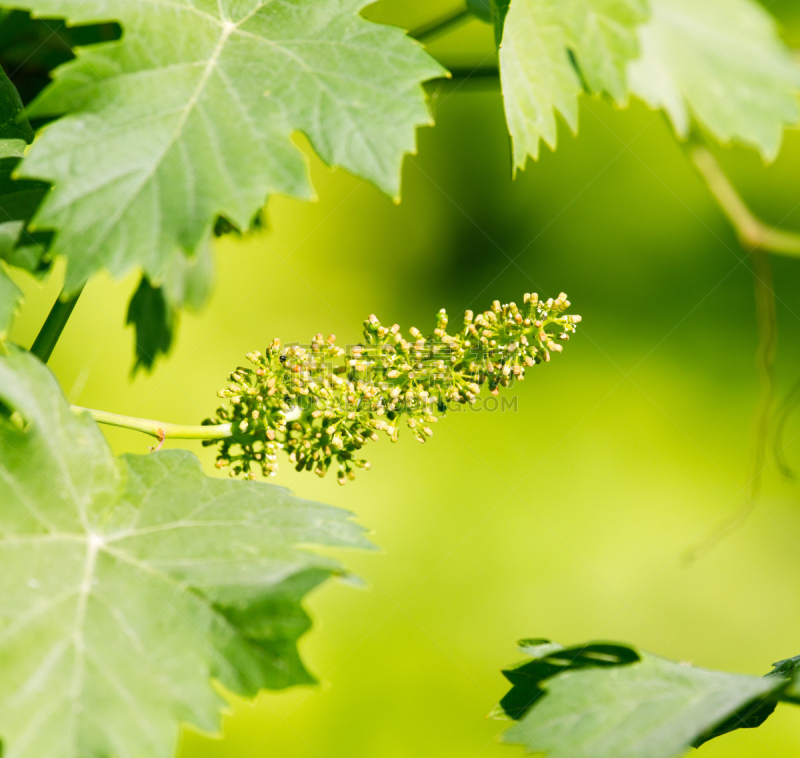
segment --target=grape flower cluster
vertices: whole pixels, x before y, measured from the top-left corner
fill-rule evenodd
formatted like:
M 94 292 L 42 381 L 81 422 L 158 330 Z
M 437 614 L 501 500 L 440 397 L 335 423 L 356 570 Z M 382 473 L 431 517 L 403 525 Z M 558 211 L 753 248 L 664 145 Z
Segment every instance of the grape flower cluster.
M 259 469 L 265 477 L 278 471 L 278 452 L 283 450 L 297 471 L 308 470 L 324 476 L 335 461 L 340 484 L 354 478 L 356 469 L 368 469 L 370 464 L 356 456 L 369 441 L 378 441 L 383 434 L 396 442 L 403 419 L 419 443 L 434 435 L 431 427 L 446 411 L 449 403 L 474 404 L 484 384 L 493 395 L 514 381 L 523 379 L 527 368 L 550 360 L 552 353 L 560 353 L 582 317 L 564 314 L 570 304 L 563 292 L 556 299 L 540 300 L 536 294 L 525 294 L 523 307 L 494 301 L 489 311 L 476 315 L 466 310 L 461 331 L 453 335 L 447 333 L 448 317 L 444 309 L 438 313 L 436 329 L 427 337 L 413 327 L 405 337 L 397 324 L 386 327 L 372 314 L 364 323 L 364 343 L 344 348 L 337 345 L 335 336 L 316 335 L 308 346 L 284 345 L 276 338 L 263 354 L 257 351 L 247 355 L 252 367 L 239 367 L 229 375 L 229 384 L 217 394 L 229 403 L 217 410 L 216 419 L 207 419 L 203 424 L 231 424 L 231 435 L 222 439 L 203 443 L 220 445 L 216 466 L 252 480 Z

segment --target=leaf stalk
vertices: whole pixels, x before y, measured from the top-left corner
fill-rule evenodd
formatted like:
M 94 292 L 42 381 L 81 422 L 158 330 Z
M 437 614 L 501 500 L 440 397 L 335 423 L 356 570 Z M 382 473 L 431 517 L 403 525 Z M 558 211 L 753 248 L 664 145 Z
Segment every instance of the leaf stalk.
M 751 459 L 749 468 L 748 495 L 742 507 L 699 545 L 687 551 L 686 558 L 693 560 L 703 554 L 726 535 L 742 524 L 757 506 L 759 501 L 770 423 L 776 392 L 775 362 L 778 334 L 775 294 L 770 259 L 767 252 L 800 257 L 800 234 L 774 229 L 757 217 L 746 204 L 708 148 L 696 143 L 690 145 L 687 150 L 691 161 L 707 184 L 714 198 L 733 228 L 744 251 L 748 254 L 752 264 L 758 338 L 755 361 L 760 389 L 759 401 L 753 421 Z
M 43 325 L 32 346 L 30 352 L 37 357 L 44 363 L 48 363 L 54 349 L 83 291 L 83 286 L 76 293 L 64 299 L 64 289 L 60 294 Z
M 126 416 L 73 405 L 70 409 L 77 414 L 88 413 L 97 423 L 141 432 L 162 440 L 166 438 L 175 439 L 188 439 L 211 440 L 221 439 L 231 435 L 231 424 L 213 425 L 178 425 L 155 420 Z
M 72 405 L 71 409 L 75 414 L 88 413 L 97 423 L 140 432 L 157 438 L 161 444 L 166 439 L 209 440 L 217 440 L 226 438 L 231 436 L 231 424 L 203 425 L 183 425 L 168 423 L 161 421 L 128 416 Z M 286 413 L 285 417 L 287 421 L 293 421 L 300 417 L 299 410 Z
M 749 208 L 731 182 L 711 152 L 707 147 L 695 144 L 688 148 L 689 157 L 695 167 L 705 181 L 717 203 L 733 227 L 743 248 L 749 252 L 756 250 L 792 256 L 800 256 L 800 233 L 781 230 L 770 226 L 757 217 Z

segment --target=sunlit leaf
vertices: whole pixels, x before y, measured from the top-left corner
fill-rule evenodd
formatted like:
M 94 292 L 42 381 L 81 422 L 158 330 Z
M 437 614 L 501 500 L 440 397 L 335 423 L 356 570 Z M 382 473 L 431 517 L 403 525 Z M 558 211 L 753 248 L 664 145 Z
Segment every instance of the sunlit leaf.
M 50 71 L 73 58 L 72 50 L 77 46 L 118 39 L 121 33 L 117 24 L 85 25 L 75 27 L 66 25 L 62 19 L 48 18 L 32 18 L 29 13 L 18 10 L 5 10 L 0 13 L 0 64 L 7 72 L 25 104 L 30 103 L 50 82 Z
M 31 355 L 14 349 L 0 363 L 0 453 L 0 558 L 4 567 L 0 581 L 0 732 L 4 758 L 60 758 L 64 757 L 173 758 L 181 720 L 207 730 L 217 730 L 220 699 L 210 681 L 215 677 L 233 691 L 251 696 L 261 688 L 280 688 L 312 680 L 297 655 L 296 641 L 311 625 L 300 603 L 305 594 L 341 569 L 336 561 L 308 551 L 308 545 L 367 547 L 362 532 L 343 511 L 296 498 L 278 486 L 205 477 L 194 455 L 178 450 L 116 459 L 90 416 L 73 414 L 50 372 Z
M 304 158 L 290 140 L 293 131 L 305 132 L 317 152 L 328 164 L 343 166 L 395 196 L 399 193 L 402 156 L 415 149 L 415 126 L 431 123 L 421 83 L 444 70 L 401 30 L 367 21 L 358 15 L 367 0 L 100 0 L 24 0 L 21 4 L 39 14 L 65 17 L 73 24 L 115 20 L 123 26 L 122 40 L 79 49 L 77 60 L 62 67 L 32 108 L 32 115 L 69 114 L 44 130 L 23 163 L 24 174 L 55 184 L 36 219 L 36 227 L 57 229 L 53 252 L 68 257 L 67 289 L 75 289 L 98 268 L 106 267 L 119 276 L 138 264 L 157 282 L 177 250 L 193 254 L 207 239 L 218 214 L 244 230 L 272 192 L 311 197 Z
M 785 126 L 797 123 L 800 116 L 797 100 L 800 70 L 776 32 L 774 21 L 762 7 L 752 0 L 651 0 L 652 20 L 640 29 L 642 57 L 629 67 L 630 89 L 653 107 L 665 109 L 679 137 L 686 137 L 694 119 L 720 142 L 737 141 L 758 149 L 765 158 L 774 158 L 779 151 Z
M 175 255 L 161 283 L 153 284 L 146 275 L 141 276 L 140 283 L 129 304 L 126 323 L 133 326 L 135 331 L 135 361 L 133 369 L 134 375 L 140 369 L 151 371 L 159 357 L 168 353 L 172 344 L 181 309 L 199 310 L 205 305 L 210 295 L 214 276 L 213 258 L 210 245 L 206 244 L 191 259 L 181 254 Z
M 543 640 L 521 642 L 521 648 L 534 659 L 503 672 L 513 686 L 501 703 L 501 712 L 516 722 L 503 736 L 504 741 L 526 746 L 531 752 L 546 754 L 550 758 L 672 758 L 683 755 L 689 748 L 736 729 L 758 727 L 772 712 L 790 684 L 791 670 L 778 664 L 768 676 L 760 677 L 707 670 L 689 664 L 674 662 L 619 643 L 592 643 L 566 649 Z
M 500 50 L 500 70 L 507 121 L 514 145 L 514 166 L 523 168 L 528 156 L 538 157 L 540 140 L 555 149 L 557 138 L 556 114 L 560 113 L 574 132 L 578 127 L 578 95 L 585 85 L 590 92 L 606 93 L 614 100 L 624 104 L 627 96 L 626 66 L 638 53 L 636 28 L 647 16 L 647 0 L 512 0 L 505 19 Z

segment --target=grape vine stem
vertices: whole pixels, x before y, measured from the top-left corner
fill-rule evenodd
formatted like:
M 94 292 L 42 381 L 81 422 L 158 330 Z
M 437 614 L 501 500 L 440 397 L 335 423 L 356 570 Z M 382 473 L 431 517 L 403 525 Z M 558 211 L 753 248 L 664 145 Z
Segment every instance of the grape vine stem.
M 66 296 L 63 290 L 49 313 L 45 322 L 31 347 L 30 352 L 37 357 L 44 363 L 48 363 L 54 349 L 83 291 L 83 286 L 71 296 Z
M 688 148 L 689 156 L 693 164 L 705 181 L 717 203 L 733 227 L 743 248 L 749 253 L 756 250 L 792 256 L 800 256 L 800 233 L 789 232 L 771 227 L 753 214 L 728 178 L 708 147 L 694 144 Z
M 232 436 L 231 424 L 209 425 L 183 425 L 167 423 L 161 421 L 121 415 L 74 405 L 70 407 L 75 414 L 88 413 L 97 423 L 140 432 L 154 437 L 159 440 L 159 446 L 167 439 L 206 440 L 217 440 Z M 286 421 L 294 421 L 300 417 L 299 409 L 285 414 Z
M 760 494 L 771 416 L 776 390 L 776 382 L 774 366 L 778 335 L 776 306 L 771 265 L 767 253 L 800 256 L 800 234 L 776 229 L 759 219 L 748 207 L 708 148 L 695 142 L 687 147 L 689 158 L 708 186 L 714 198 L 733 228 L 743 249 L 747 252 L 752 263 L 758 337 L 756 367 L 760 388 L 760 396 L 753 423 L 748 497 L 743 506 L 697 546 L 689 549 L 684 557 L 693 560 L 706 552 L 716 543 L 744 522 L 757 506 Z

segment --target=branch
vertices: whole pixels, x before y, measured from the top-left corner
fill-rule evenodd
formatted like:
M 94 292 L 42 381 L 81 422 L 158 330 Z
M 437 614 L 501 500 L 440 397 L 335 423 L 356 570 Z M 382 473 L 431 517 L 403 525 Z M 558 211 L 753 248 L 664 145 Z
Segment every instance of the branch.
M 749 469 L 749 495 L 742 507 L 697 546 L 689 549 L 684 556 L 690 560 L 694 560 L 743 523 L 758 505 L 765 463 L 766 449 L 776 385 L 774 365 L 777 346 L 778 332 L 775 296 L 769 252 L 795 256 L 800 254 L 800 234 L 778 230 L 770 227 L 752 213 L 710 151 L 702 145 L 694 144 L 687 148 L 690 159 L 705 181 L 719 206 L 734 228 L 740 243 L 752 261 L 758 340 L 755 362 L 760 386 L 760 400 L 753 420 L 751 457 Z
M 767 446 L 776 391 L 775 360 L 777 350 L 778 330 L 774 287 L 769 255 L 763 250 L 751 250 L 749 254 L 753 268 L 753 278 L 758 336 L 758 344 L 755 357 L 755 365 L 761 392 L 752 423 L 750 459 L 748 467 L 748 493 L 741 507 L 721 524 L 698 545 L 687 550 L 684 557 L 691 561 L 696 559 L 707 552 L 722 539 L 742 525 L 757 507 L 760 499 Z
M 69 299 L 62 299 L 63 290 L 53 306 L 30 351 L 44 363 L 48 362 L 57 343 L 84 289 L 82 288 Z
M 719 206 L 734 228 L 742 246 L 749 252 L 756 250 L 792 256 L 800 256 L 800 233 L 783 231 L 770 226 L 753 214 L 726 175 L 713 155 L 705 146 L 693 145 L 687 149 L 690 159 L 705 181 Z
M 131 417 L 72 405 L 70 409 L 77 414 L 88 413 L 98 423 L 141 432 L 157 438 L 161 440 L 167 437 L 174 439 L 185 439 L 216 440 L 231 436 L 231 424 L 194 426 L 172 424 L 154 420 Z
M 97 423 L 141 432 L 157 438 L 161 443 L 165 439 L 214 440 L 222 439 L 232 436 L 231 424 L 207 425 L 182 425 L 167 423 L 160 421 L 127 416 L 72 405 L 71 409 L 75 414 L 88 413 Z M 300 418 L 300 409 L 284 414 L 286 421 L 293 421 Z

